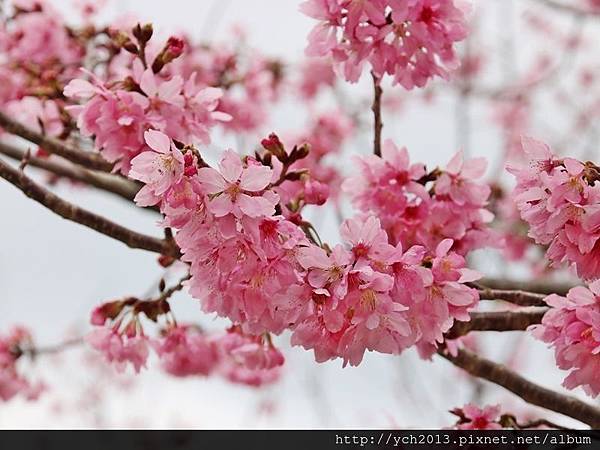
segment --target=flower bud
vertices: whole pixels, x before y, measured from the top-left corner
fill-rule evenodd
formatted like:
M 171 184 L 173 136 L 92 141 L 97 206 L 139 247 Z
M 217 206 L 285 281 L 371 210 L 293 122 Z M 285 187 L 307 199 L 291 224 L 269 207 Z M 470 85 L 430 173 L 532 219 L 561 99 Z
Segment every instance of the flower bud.
M 275 133 L 271 133 L 269 136 L 261 141 L 261 145 L 268 151 L 284 163 L 287 158 L 287 154 L 286 154 L 284 146 L 277 135 Z
M 151 23 L 148 23 L 142 26 L 138 23 L 133 29 L 132 32 L 135 38 L 142 44 L 147 43 L 151 38 L 153 34 L 153 27 Z
M 133 43 L 127 34 L 122 31 L 118 31 L 113 37 L 113 41 L 117 47 L 122 48 L 129 52 L 129 53 L 138 54 L 139 50 L 137 46 Z
M 179 38 L 171 36 L 159 54 L 155 59 L 152 65 L 152 69 L 154 73 L 158 73 L 164 66 L 180 56 L 181 56 L 184 50 L 185 44 L 183 40 Z
M 307 204 L 319 205 L 323 205 L 327 200 L 330 194 L 329 186 L 325 184 L 318 181 L 312 180 L 308 180 L 304 186 L 304 198 Z

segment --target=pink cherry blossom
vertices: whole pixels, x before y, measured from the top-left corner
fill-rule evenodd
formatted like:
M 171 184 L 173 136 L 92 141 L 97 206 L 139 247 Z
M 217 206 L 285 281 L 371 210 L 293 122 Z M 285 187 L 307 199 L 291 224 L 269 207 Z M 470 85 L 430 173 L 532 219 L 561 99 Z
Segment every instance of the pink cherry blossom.
M 581 386 L 587 394 L 596 398 L 600 392 L 600 381 L 597 376 L 600 364 L 600 281 L 596 281 L 587 288 L 583 287 L 572 288 L 565 297 L 554 294 L 547 297 L 545 301 L 551 308 L 544 316 L 541 324 L 532 327 L 534 336 L 550 345 L 554 350 L 556 361 L 559 368 L 570 371 L 569 375 L 564 379 L 563 384 L 566 388 L 571 389 Z
M 230 150 L 225 152 L 219 165 L 220 171 L 210 168 L 203 168 L 198 171 L 198 179 L 211 199 L 208 204 L 209 210 L 219 218 L 231 214 L 239 218 L 245 215 L 252 217 L 271 216 L 275 212 L 274 208 L 278 201 L 277 195 L 269 191 L 262 193 L 272 180 L 272 170 L 268 167 L 255 164 L 250 164 L 245 167 L 240 158 L 235 152 Z
M 454 243 L 453 250 L 463 255 L 473 250 L 488 246 L 499 246 L 502 242 L 489 227 L 494 215 L 486 208 L 491 189 L 479 179 L 485 167 L 483 160 L 479 159 L 463 162 L 461 153 L 455 156 L 445 170 L 437 169 L 427 174 L 424 165 L 410 164 L 408 150 L 396 147 L 392 141 L 385 141 L 381 157 L 370 156 L 356 160 L 360 169 L 359 173 L 345 182 L 344 189 L 352 198 L 353 202 L 362 212 L 376 215 L 394 245 L 401 242 L 403 246 L 422 245 L 433 251 L 443 239 L 452 239 Z
M 161 339 L 153 342 L 153 347 L 160 358 L 163 369 L 168 373 L 177 377 L 183 377 L 199 375 L 205 376 L 211 374 L 216 367 L 219 361 L 217 349 L 211 339 L 200 331 L 189 326 L 178 326 L 167 329 Z
M 129 363 L 132 365 L 136 373 L 140 372 L 141 368 L 146 366 L 146 361 L 149 354 L 149 344 L 148 339 L 144 336 L 127 337 L 120 334 L 114 329 L 102 327 L 94 330 L 86 336 L 86 340 L 92 347 L 103 355 L 107 362 L 113 363 L 119 371 L 123 371 Z
M 281 372 L 281 367 L 284 363 L 284 357 L 268 340 L 260 336 L 251 336 L 242 333 L 233 327 L 228 333 L 216 340 L 222 360 L 219 370 L 224 377 L 232 382 L 257 387 L 272 383 L 279 379 Z
M 184 157 L 180 150 L 174 145 L 166 134 L 153 130 L 149 130 L 144 133 L 145 143 L 154 151 L 147 151 L 143 152 L 134 158 L 131 162 L 131 169 L 128 177 L 144 182 L 145 186 L 140 190 L 136 196 L 136 202 L 141 206 L 146 206 L 158 202 L 146 201 L 141 200 L 149 196 L 158 198 L 181 181 L 184 173 Z
M 465 404 L 462 408 L 458 408 L 452 411 L 452 413 L 457 415 L 461 418 L 454 428 L 461 430 L 496 430 L 503 429 L 503 426 L 499 423 L 501 410 L 499 405 L 487 406 L 480 408 L 472 404 Z
M 566 262 L 574 266 L 579 276 L 588 280 L 600 278 L 600 246 L 598 242 L 600 226 L 600 216 L 598 212 L 600 200 L 600 186 L 597 182 L 598 170 L 592 163 L 583 163 L 571 158 L 559 159 L 553 155 L 549 147 L 538 141 L 526 137 L 522 143 L 524 152 L 527 158 L 526 164 L 521 166 L 512 165 L 507 168 L 516 178 L 517 184 L 512 195 L 522 219 L 530 225 L 529 235 L 536 243 L 549 246 L 546 255 L 555 265 Z
M 385 74 L 392 76 L 395 84 L 401 84 L 404 88 L 422 87 L 434 76 L 445 78 L 458 64 L 453 45 L 466 37 L 466 12 L 458 2 L 437 0 L 417 0 L 408 2 L 395 0 L 359 1 L 348 2 L 337 0 L 308 0 L 301 4 L 301 11 L 319 21 L 309 36 L 309 44 L 305 52 L 310 56 L 332 56 L 348 81 L 355 82 L 361 77 L 365 63 L 370 63 L 374 74 L 380 78 Z

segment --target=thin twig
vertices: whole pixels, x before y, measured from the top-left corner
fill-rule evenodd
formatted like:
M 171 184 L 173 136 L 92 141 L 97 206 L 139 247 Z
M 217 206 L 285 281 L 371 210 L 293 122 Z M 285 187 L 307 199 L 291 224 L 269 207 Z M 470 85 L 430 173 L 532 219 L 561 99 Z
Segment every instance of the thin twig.
M 518 429 L 536 429 L 543 426 L 552 429 L 567 431 L 573 430 L 573 429 L 559 425 L 545 419 L 537 419 L 526 423 L 520 424 L 517 421 L 516 425 Z
M 374 98 L 372 106 L 372 110 L 374 115 L 374 154 L 377 156 L 381 156 L 382 152 L 381 151 L 382 130 L 383 126 L 381 107 L 382 109 L 381 100 L 383 92 L 381 87 L 380 80 L 372 71 L 373 84 L 374 86 Z
M 46 151 L 60 156 L 72 162 L 83 166 L 89 169 L 98 170 L 108 172 L 112 170 L 114 166 L 97 153 L 86 152 L 81 150 L 75 149 L 56 139 L 44 135 L 33 130 L 14 120 L 4 113 L 0 111 L 0 127 L 7 131 L 8 133 L 16 135 L 41 147 Z
M 600 409 L 579 400 L 574 397 L 558 393 L 538 385 L 528 380 L 504 366 L 478 356 L 467 350 L 458 350 L 457 356 L 453 356 L 443 351 L 438 352 L 441 356 L 456 366 L 461 368 L 473 376 L 481 378 L 501 386 L 517 395 L 529 403 L 568 416 L 586 424 L 595 429 L 600 428 Z
M 190 280 L 191 276 L 192 275 L 188 274 L 182 278 L 177 284 L 163 291 L 154 301 L 163 301 L 168 299 L 174 294 L 179 291 L 183 289 L 185 281 Z
M 29 157 L 27 165 L 39 168 L 58 176 L 81 182 L 116 195 L 132 202 L 141 187 L 136 183 L 117 176 L 85 169 L 75 165 L 70 165 L 44 158 Z M 25 155 L 24 151 L 12 145 L 0 141 L 0 153 L 5 155 L 17 161 L 22 161 Z
M 92 212 L 88 211 L 62 199 L 38 184 L 21 172 L 0 160 L 0 177 L 5 179 L 19 189 L 27 196 L 64 218 L 85 226 L 122 242 L 131 248 L 142 249 L 177 258 L 180 256 L 179 250 L 170 243 L 160 239 L 133 231 Z
M 500 332 L 513 331 L 521 331 L 526 330 L 529 326 L 540 323 L 544 315 L 548 310 L 548 308 L 537 308 L 533 310 L 511 311 L 485 312 L 475 312 L 470 314 L 471 321 L 467 322 L 456 322 L 446 335 L 447 339 L 454 339 L 465 335 L 473 331 L 496 331 Z
M 39 347 L 21 348 L 19 349 L 22 354 L 29 356 L 33 358 L 39 355 L 45 355 L 56 354 L 76 346 L 83 344 L 84 340 L 80 337 L 76 338 L 70 339 L 58 344 L 51 346 L 43 347 Z

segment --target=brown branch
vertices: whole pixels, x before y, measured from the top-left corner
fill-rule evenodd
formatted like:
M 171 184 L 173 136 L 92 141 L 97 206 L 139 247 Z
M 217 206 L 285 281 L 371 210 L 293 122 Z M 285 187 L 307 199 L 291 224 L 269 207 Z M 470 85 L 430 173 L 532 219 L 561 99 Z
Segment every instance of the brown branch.
M 473 376 L 481 378 L 501 386 L 517 395 L 527 402 L 534 405 L 568 416 L 586 424 L 595 429 L 600 428 L 600 409 L 590 405 L 571 396 L 558 393 L 533 383 L 502 365 L 480 357 L 467 350 L 459 350 L 455 357 L 440 350 L 439 354 L 456 366 L 461 368 Z
M 528 429 L 536 429 L 543 426 L 552 429 L 567 431 L 572 431 L 573 429 L 562 426 L 554 423 L 545 419 L 538 419 L 522 424 L 516 423 L 516 427 L 523 430 Z
M 133 231 L 94 213 L 90 212 L 64 200 L 36 183 L 22 172 L 0 160 L 0 176 L 22 191 L 25 195 L 43 205 L 65 219 L 78 223 L 122 242 L 131 248 L 141 249 L 178 258 L 180 254 L 178 249 L 169 242 Z
M 140 188 L 138 184 L 117 176 L 85 169 L 75 165 L 69 165 L 48 159 L 42 158 L 29 157 L 27 161 L 27 165 L 39 168 L 58 176 L 81 182 L 116 195 L 132 202 Z M 0 141 L 0 153 L 5 155 L 17 161 L 22 161 L 26 154 L 26 152 L 14 146 Z
M 564 296 L 575 285 L 570 283 L 565 283 L 546 281 L 538 281 L 534 280 L 530 281 L 518 281 L 506 279 L 484 278 L 477 283 L 484 287 L 496 290 L 516 290 L 549 295 L 553 293 Z
M 487 288 L 474 283 L 474 286 L 478 289 L 481 300 L 501 300 L 521 306 L 544 306 L 546 305 L 544 301 L 546 295 L 537 293 L 517 290 L 500 290 Z
M 191 278 L 191 274 L 188 274 L 182 278 L 177 284 L 163 291 L 160 295 L 155 301 L 163 301 L 167 300 L 177 292 L 182 290 L 184 287 L 184 283 Z
M 56 354 L 68 349 L 78 346 L 84 343 L 84 339 L 80 337 L 67 340 L 59 344 L 54 345 L 45 347 L 37 347 L 19 348 L 20 353 L 28 356 L 32 358 L 41 355 L 45 355 Z
M 372 71 L 372 75 L 374 87 L 374 98 L 372 106 L 372 110 L 374 115 L 374 154 L 377 156 L 381 156 L 382 152 L 381 151 L 382 144 L 381 143 L 382 137 L 382 133 L 383 125 L 381 108 L 382 110 L 381 100 L 383 92 L 381 87 L 380 80 Z
M 113 165 L 96 153 L 87 152 L 72 148 L 59 140 L 46 136 L 31 129 L 14 120 L 4 113 L 0 111 L 0 127 L 7 131 L 8 133 L 13 134 L 38 145 L 49 153 L 58 155 L 72 162 L 83 166 L 89 169 L 98 170 L 108 172 L 112 171 Z
M 513 311 L 485 312 L 475 312 L 470 314 L 471 320 L 468 322 L 456 322 L 446 335 L 447 339 L 454 339 L 465 335 L 473 331 L 496 331 L 500 332 L 513 331 L 521 331 L 525 330 L 531 325 L 540 323 L 544 315 L 548 310 L 546 307 L 533 310 Z

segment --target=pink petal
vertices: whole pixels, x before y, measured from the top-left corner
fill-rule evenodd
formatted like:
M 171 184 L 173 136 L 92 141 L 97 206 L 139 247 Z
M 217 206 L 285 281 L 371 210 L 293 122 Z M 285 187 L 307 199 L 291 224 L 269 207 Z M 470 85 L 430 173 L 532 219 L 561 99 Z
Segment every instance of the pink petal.
M 171 143 L 170 138 L 162 132 L 154 130 L 147 130 L 144 134 L 144 138 L 149 147 L 158 152 L 164 154 L 169 152 Z
M 158 92 L 156 84 L 155 76 L 151 69 L 146 69 L 142 75 L 140 82 L 140 87 L 145 94 L 149 97 L 154 97 Z
M 275 213 L 275 209 L 273 204 L 266 199 L 262 197 L 251 197 L 246 194 L 240 194 L 237 200 L 237 204 L 242 212 L 247 215 L 251 217 L 270 216 Z
M 197 179 L 201 183 L 205 190 L 208 194 L 214 194 L 219 193 L 224 191 L 226 183 L 222 176 L 219 172 L 212 168 L 202 168 L 198 170 Z
M 221 172 L 223 176 L 228 182 L 233 183 L 238 181 L 242 173 L 243 167 L 242 163 L 238 154 L 231 150 L 225 151 L 222 159 L 219 165 Z
M 230 197 L 226 195 L 221 195 L 210 201 L 208 206 L 209 210 L 217 217 L 221 217 L 225 216 L 233 211 L 233 204 Z
M 272 175 L 272 171 L 269 167 L 265 166 L 252 165 L 245 169 L 244 169 L 241 176 L 240 187 L 244 190 L 252 192 L 256 192 L 265 189 L 270 182 Z

